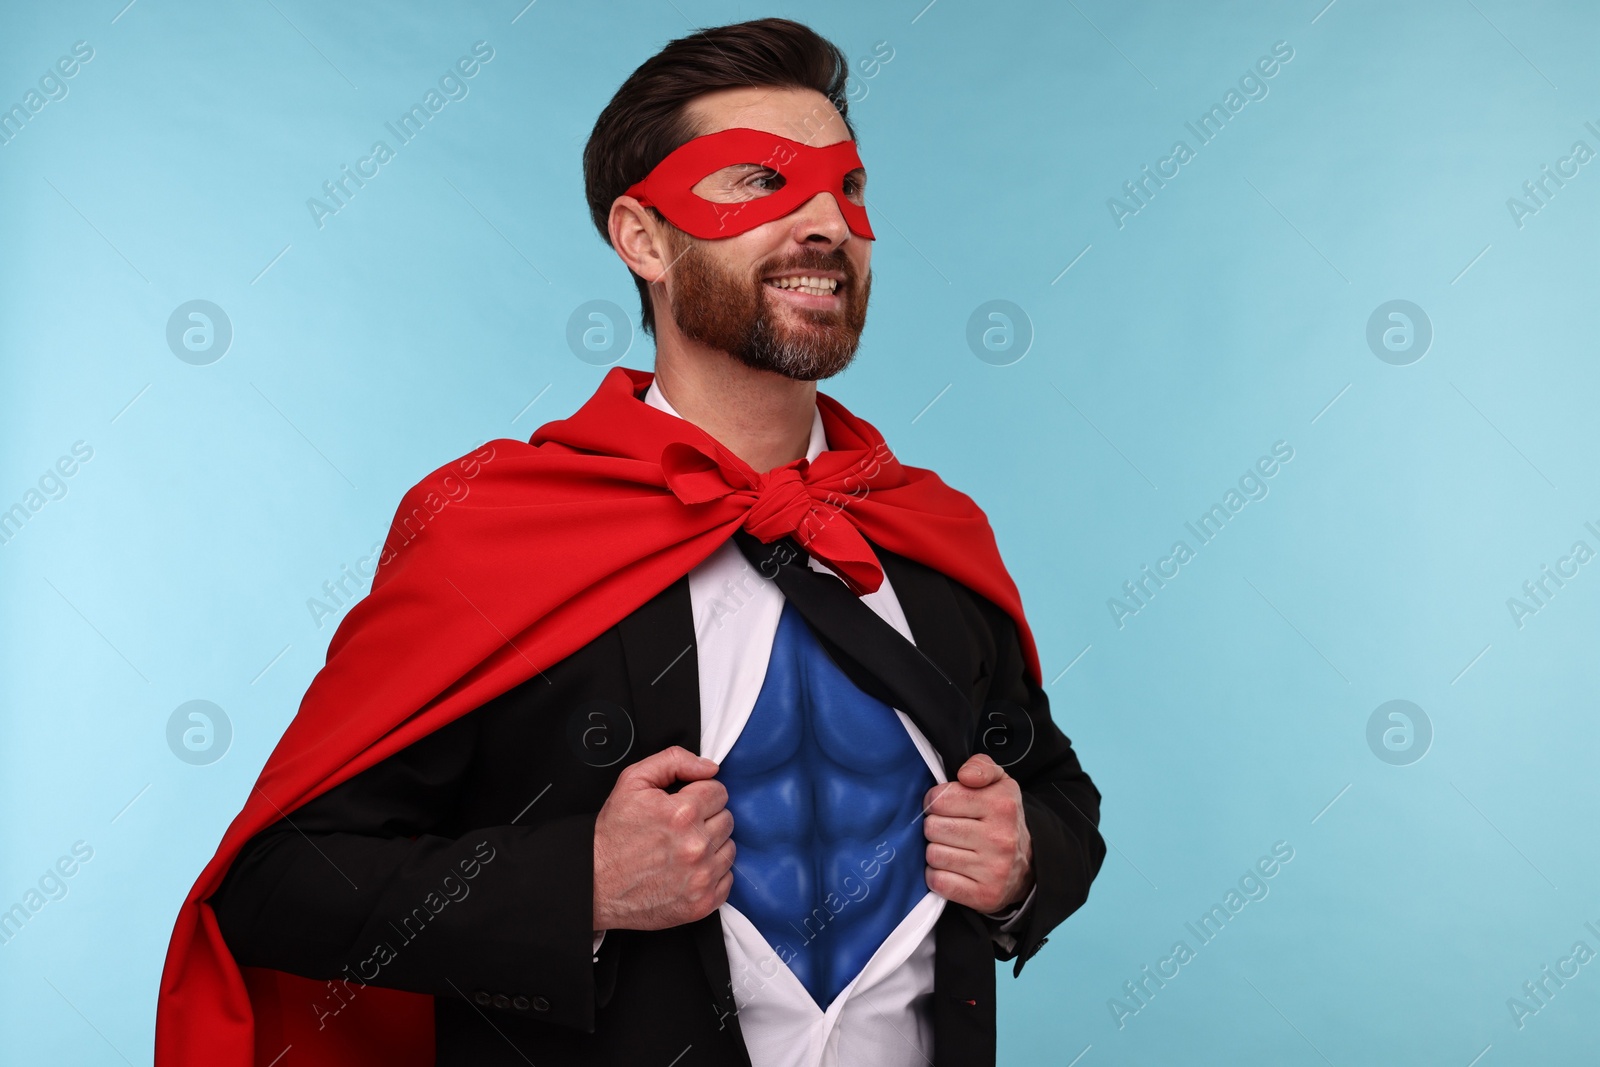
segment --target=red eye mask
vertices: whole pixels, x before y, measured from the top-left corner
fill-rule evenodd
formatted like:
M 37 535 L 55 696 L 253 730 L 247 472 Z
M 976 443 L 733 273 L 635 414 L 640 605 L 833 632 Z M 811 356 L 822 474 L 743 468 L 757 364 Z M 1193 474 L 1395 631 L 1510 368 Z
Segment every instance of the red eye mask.
M 680 229 L 699 239 L 729 238 L 786 215 L 822 192 L 833 195 L 852 233 L 869 240 L 875 239 L 863 205 L 853 203 L 845 193 L 845 175 L 862 166 L 853 141 L 841 141 L 819 149 L 775 134 L 744 128 L 732 128 L 691 139 L 662 159 L 647 177 L 625 190 L 644 206 L 653 206 Z M 748 163 L 776 171 L 785 180 L 781 189 L 732 203 L 711 202 L 691 191 L 700 180 L 726 167 Z

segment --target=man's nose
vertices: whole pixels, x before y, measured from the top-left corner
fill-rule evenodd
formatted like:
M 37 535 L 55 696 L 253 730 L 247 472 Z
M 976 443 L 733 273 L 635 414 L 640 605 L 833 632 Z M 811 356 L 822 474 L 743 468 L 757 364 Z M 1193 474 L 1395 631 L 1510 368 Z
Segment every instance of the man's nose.
M 809 240 L 815 235 L 824 237 L 832 244 L 842 243 L 850 234 L 848 224 L 835 197 L 830 192 L 819 192 L 796 210 L 796 226 L 804 230 L 800 240 Z

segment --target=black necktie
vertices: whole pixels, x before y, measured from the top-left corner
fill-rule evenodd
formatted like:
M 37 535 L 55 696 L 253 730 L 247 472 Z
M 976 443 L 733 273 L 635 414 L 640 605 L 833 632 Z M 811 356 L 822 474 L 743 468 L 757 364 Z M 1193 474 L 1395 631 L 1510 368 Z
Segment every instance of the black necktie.
M 809 566 L 807 553 L 789 536 L 764 544 L 746 530 L 738 529 L 732 538 L 761 576 L 773 581 L 811 627 L 840 668 L 865 692 L 906 713 L 928 739 L 945 762 L 946 776 L 953 781 L 959 768 L 972 755 L 978 715 L 965 695 L 925 654 L 860 599 L 836 575 L 819 572 Z

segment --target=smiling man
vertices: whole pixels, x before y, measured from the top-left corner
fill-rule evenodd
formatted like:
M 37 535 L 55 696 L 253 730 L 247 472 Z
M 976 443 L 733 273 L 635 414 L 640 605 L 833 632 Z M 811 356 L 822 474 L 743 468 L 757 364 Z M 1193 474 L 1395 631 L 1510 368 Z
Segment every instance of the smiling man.
M 513 1064 L 972 1065 L 996 1058 L 995 959 L 1024 964 L 1083 902 L 1104 858 L 1097 791 L 1050 713 L 1032 635 L 982 509 L 929 471 L 900 463 L 876 429 L 815 386 L 849 366 L 859 346 L 872 279 L 865 172 L 846 113 L 844 55 L 798 22 L 765 18 L 677 39 L 633 73 L 599 117 L 583 157 L 591 218 L 633 275 L 656 350 L 654 373 L 614 367 L 576 414 L 541 427 L 528 442 L 497 440 L 425 478 L 402 499 L 370 596 L 347 614 L 294 720 L 180 914 L 162 981 L 157 1063 Z

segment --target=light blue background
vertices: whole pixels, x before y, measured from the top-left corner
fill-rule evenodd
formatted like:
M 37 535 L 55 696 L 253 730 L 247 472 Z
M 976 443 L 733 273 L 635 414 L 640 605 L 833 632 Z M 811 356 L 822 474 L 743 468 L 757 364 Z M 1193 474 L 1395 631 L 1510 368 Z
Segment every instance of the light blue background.
M 1505 203 L 1581 139 L 1600 150 L 1600 14 L 1593 5 L 1480 0 L 1248 3 L 655 3 L 486 2 L 450 5 L 111 2 L 7 8 L 0 20 L 0 105 L 10 107 L 79 39 L 95 56 L 0 153 L 0 508 L 15 503 L 80 438 L 94 455 L 0 552 L 5 712 L 0 740 L 0 909 L 81 839 L 95 855 L 0 953 L 0 1049 L 6 1062 L 149 1063 L 157 980 L 175 912 L 320 666 L 334 623 L 315 626 L 305 602 L 380 539 L 403 490 L 485 438 L 526 435 L 579 406 L 606 373 L 568 350 L 565 325 L 579 304 L 605 298 L 638 315 L 633 285 L 585 213 L 579 153 L 597 114 L 634 66 L 690 28 L 779 13 L 808 22 L 855 59 L 892 48 L 852 110 L 871 175 L 876 300 L 855 366 L 822 387 L 879 427 L 904 461 L 934 469 L 986 508 L 1037 635 L 1055 714 L 1103 793 L 1108 858 L 1089 898 L 1016 982 L 1000 968 L 1002 1063 L 1575 1064 L 1593 1056 L 1600 963 L 1590 963 L 1519 1030 L 1506 1002 L 1600 923 L 1594 644 L 1600 563 L 1590 562 L 1519 628 L 1506 602 L 1600 523 L 1594 439 L 1598 163 L 1591 162 L 1520 228 Z M 495 58 L 320 230 L 305 204 L 480 39 Z M 1254 501 L 1119 630 L 1106 605 L 1279 440 L 1295 452 Z M 1176 140 L 1279 40 L 1294 57 L 1139 213 L 1118 227 L 1106 202 Z M 164 340 L 168 316 L 190 299 L 214 300 L 233 322 L 231 350 L 208 367 L 180 362 Z M 1006 367 L 979 360 L 965 342 L 968 316 L 992 298 L 1019 304 L 1035 332 L 1030 351 Z M 1420 304 L 1435 330 L 1424 359 L 1395 367 L 1367 348 L 1367 317 L 1392 298 Z M 192 698 L 220 704 L 235 732 L 224 759 L 192 767 L 167 748 L 167 718 Z M 1368 717 L 1392 698 L 1419 704 L 1436 733 L 1424 759 L 1393 767 L 1367 746 Z M 1185 931 L 1279 840 L 1295 855 L 1209 946 Z M 1120 1029 L 1107 1002 L 1182 938 L 1196 956 Z M 625 364 L 649 368 L 649 340 L 637 336 Z

